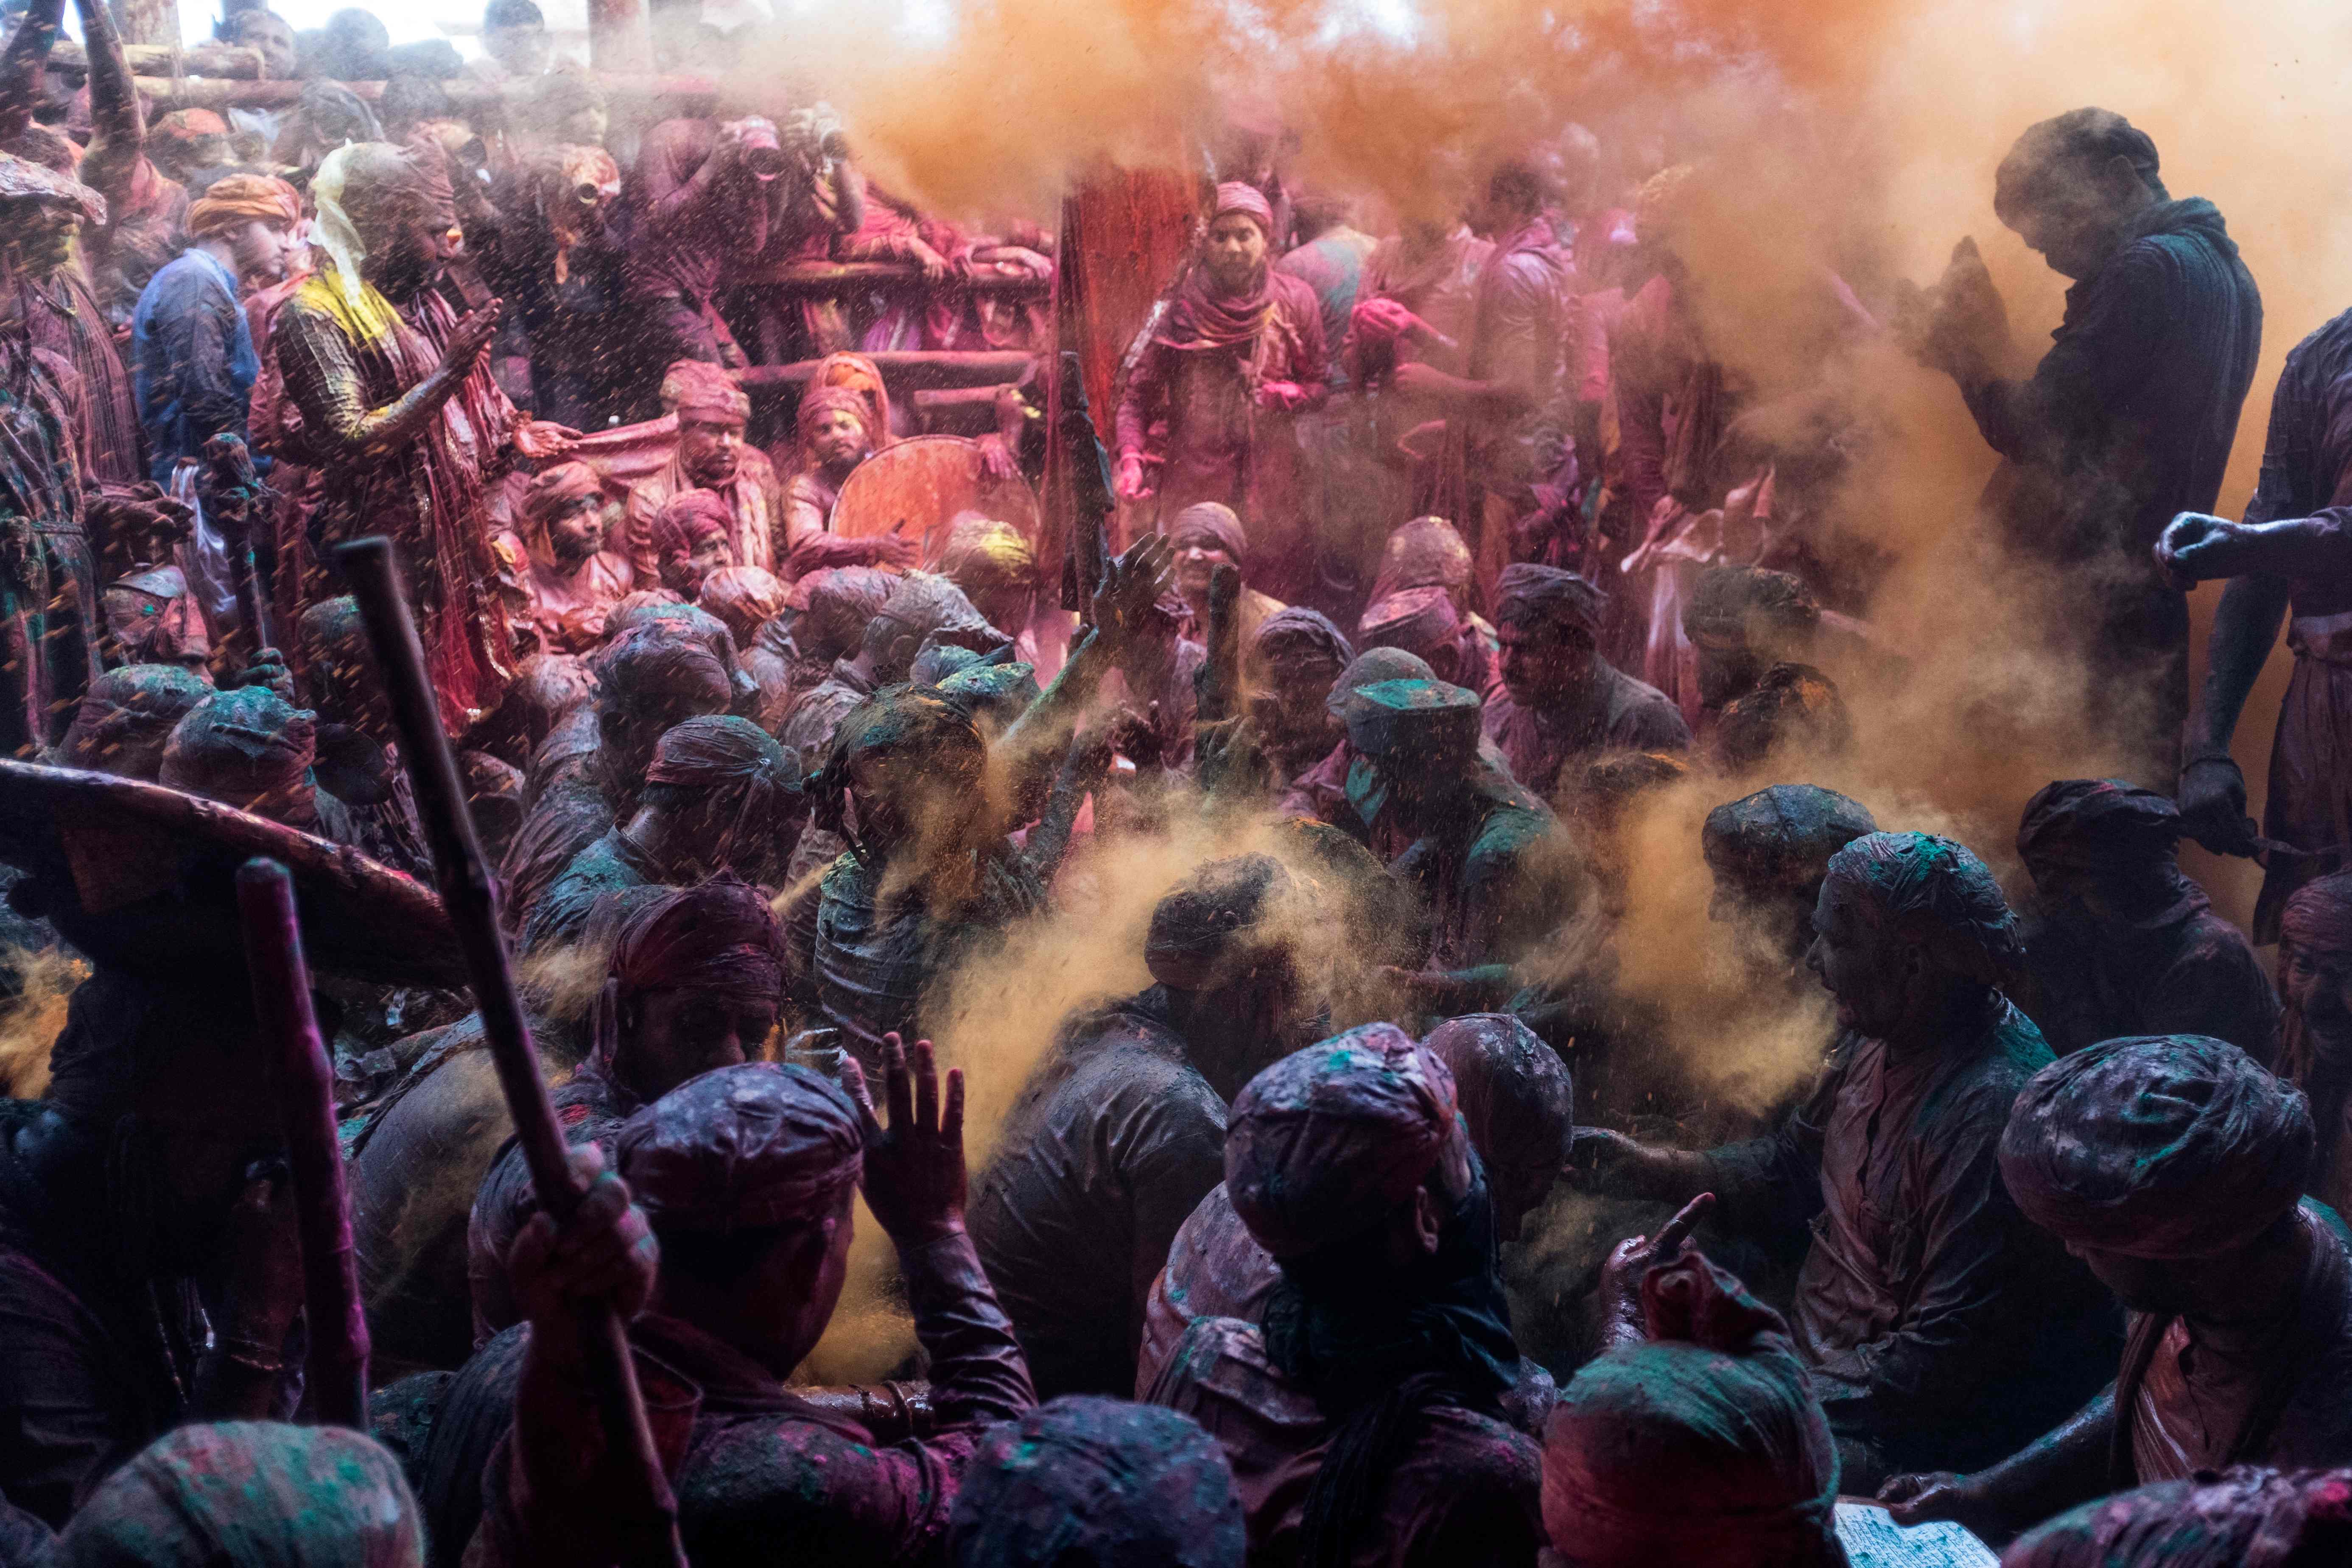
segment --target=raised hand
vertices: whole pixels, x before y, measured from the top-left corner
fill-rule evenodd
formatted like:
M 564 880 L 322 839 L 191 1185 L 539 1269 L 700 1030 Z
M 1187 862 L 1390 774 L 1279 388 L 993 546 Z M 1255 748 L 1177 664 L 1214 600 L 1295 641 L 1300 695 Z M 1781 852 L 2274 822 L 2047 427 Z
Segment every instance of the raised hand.
M 1145 467 L 1140 455 L 1128 454 L 1118 459 L 1114 477 L 1114 491 L 1119 499 L 1129 500 L 1147 499 L 1154 493 L 1145 477 Z
M 965 1093 L 961 1069 L 949 1069 L 943 1101 L 933 1045 L 928 1040 L 916 1041 L 910 1062 L 897 1033 L 884 1037 L 881 1051 L 888 1125 L 878 1121 L 862 1069 L 853 1058 L 843 1062 L 843 1084 L 859 1106 L 866 1151 L 861 1189 L 877 1223 L 896 1241 L 912 1245 L 961 1231 L 969 1183 L 962 1142 Z
M 1634 1236 L 1622 1240 L 1613 1248 L 1603 1266 L 1597 1295 L 1603 1320 L 1603 1332 L 1610 1343 L 1638 1342 L 1644 1338 L 1641 1305 L 1641 1283 L 1650 1269 L 1673 1262 L 1682 1255 L 1694 1230 L 1716 1204 L 1713 1193 L 1702 1193 L 1689 1201 L 1652 1237 Z
M 441 357 L 440 369 L 458 376 L 468 375 L 476 368 L 495 336 L 502 311 L 502 301 L 495 299 L 460 319 L 452 330 Z
M 547 462 L 566 457 L 583 437 L 581 432 L 551 421 L 525 420 L 517 422 L 512 432 L 516 451 L 529 462 Z
M 1106 563 L 1105 574 L 1094 595 L 1090 608 L 1091 620 L 1112 651 L 1123 649 L 1145 633 L 1160 596 L 1165 592 L 1173 560 L 1173 546 L 1164 534 L 1150 533 L 1136 542 L 1127 552 Z

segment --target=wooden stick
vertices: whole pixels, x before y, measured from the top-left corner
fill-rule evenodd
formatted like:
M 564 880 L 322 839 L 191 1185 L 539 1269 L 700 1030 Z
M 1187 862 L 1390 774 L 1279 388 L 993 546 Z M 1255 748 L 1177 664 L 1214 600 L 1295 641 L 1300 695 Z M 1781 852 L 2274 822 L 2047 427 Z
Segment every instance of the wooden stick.
M 277 1090 L 288 1148 L 301 1247 L 309 1345 L 305 1380 L 320 1422 L 368 1431 L 367 1377 L 371 1343 L 364 1315 L 350 1218 L 344 1165 L 338 1142 L 331 1069 L 314 1013 L 289 872 L 275 859 L 256 857 L 236 874 L 237 894 L 257 1016 L 275 1052 Z
M 353 594 L 380 669 L 425 832 L 432 848 L 438 889 L 467 967 L 488 1047 L 541 1206 L 561 1221 L 573 1212 L 584 1194 L 572 1176 L 565 1142 L 551 1102 L 509 963 L 489 865 L 482 853 L 440 715 L 390 540 L 375 535 L 339 546 L 335 561 Z M 622 1321 L 609 1304 L 598 1304 L 584 1314 L 583 1336 L 607 1444 L 619 1451 L 629 1493 L 612 1500 L 625 1563 L 685 1568 L 675 1501 L 656 1449 Z

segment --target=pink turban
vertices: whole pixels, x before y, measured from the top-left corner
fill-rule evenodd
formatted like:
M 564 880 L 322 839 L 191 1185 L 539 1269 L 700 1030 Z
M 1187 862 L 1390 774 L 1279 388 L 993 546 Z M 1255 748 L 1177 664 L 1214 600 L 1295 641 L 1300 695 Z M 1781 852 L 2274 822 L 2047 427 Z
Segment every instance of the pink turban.
M 663 587 L 684 595 L 699 592 L 700 577 L 692 562 L 693 552 L 714 539 L 732 540 L 735 516 L 727 500 L 712 490 L 698 489 L 680 491 L 662 505 L 651 520 L 649 532 Z
M 1274 227 L 1274 211 L 1266 196 L 1255 186 L 1242 182 L 1225 182 L 1218 185 L 1211 221 L 1234 213 L 1245 216 L 1256 222 L 1262 232 L 1271 240 Z
M 1424 659 L 1454 645 L 1459 636 L 1461 621 L 1449 590 L 1433 585 L 1402 590 L 1369 605 L 1360 618 L 1356 642 L 1364 649 L 1385 647 L 1402 649 Z
M 697 604 L 726 624 L 740 647 L 748 647 L 759 628 L 786 607 L 787 589 L 772 573 L 753 565 L 738 564 L 715 571 L 703 577 Z
M 673 363 L 666 372 L 658 391 L 661 403 L 681 419 L 718 424 L 743 424 L 749 420 L 750 401 L 727 371 L 719 365 L 700 361 L 684 360 Z

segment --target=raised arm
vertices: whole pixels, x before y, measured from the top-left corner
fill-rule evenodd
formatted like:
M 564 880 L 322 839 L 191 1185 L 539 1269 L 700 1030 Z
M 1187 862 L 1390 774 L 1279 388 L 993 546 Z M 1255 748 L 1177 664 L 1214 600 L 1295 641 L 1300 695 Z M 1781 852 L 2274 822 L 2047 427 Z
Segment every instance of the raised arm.
M 486 351 L 497 326 L 500 305 L 496 300 L 462 319 L 452 331 L 439 364 L 421 381 L 387 404 L 370 408 L 361 395 L 358 365 L 340 326 L 296 300 L 281 309 L 272 330 L 271 342 L 288 392 L 302 416 L 306 439 L 321 460 L 373 460 L 420 437 L 446 401 L 458 391 Z
M 93 133 L 88 158 L 103 158 L 109 169 L 128 170 L 144 152 L 145 128 L 131 68 L 114 20 L 105 0 L 75 0 L 82 25 L 88 64 Z M 97 187 L 112 200 L 114 193 L 102 186 Z
M 23 133 L 32 121 L 41 98 L 41 80 L 48 57 L 58 33 L 64 0 L 32 0 L 25 16 L 0 56 L 0 140 L 10 140 Z

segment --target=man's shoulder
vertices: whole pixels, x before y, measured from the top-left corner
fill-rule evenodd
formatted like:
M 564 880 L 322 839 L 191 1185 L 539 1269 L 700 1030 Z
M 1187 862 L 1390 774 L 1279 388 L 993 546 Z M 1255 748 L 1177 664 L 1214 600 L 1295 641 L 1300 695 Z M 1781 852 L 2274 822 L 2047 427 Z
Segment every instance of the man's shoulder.
M 1612 678 L 1609 712 L 1610 739 L 1613 742 L 1625 743 L 1688 745 L 1692 737 L 1677 703 L 1664 691 L 1613 666 L 1609 666 Z

